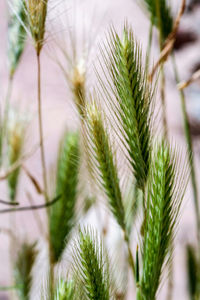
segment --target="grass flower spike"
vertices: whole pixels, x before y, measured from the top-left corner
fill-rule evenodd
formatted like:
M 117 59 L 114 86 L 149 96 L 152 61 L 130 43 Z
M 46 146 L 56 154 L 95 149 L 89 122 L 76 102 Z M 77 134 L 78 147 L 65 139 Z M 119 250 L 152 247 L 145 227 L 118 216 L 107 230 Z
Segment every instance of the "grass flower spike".
M 55 205 L 51 207 L 50 212 L 50 239 L 52 250 L 53 255 L 52 259 L 54 263 L 58 262 L 64 250 L 71 231 L 75 223 L 75 216 L 76 218 L 75 210 L 77 195 L 78 178 L 79 170 L 80 157 L 78 140 L 79 138 L 77 133 L 66 133 L 62 141 L 58 161 L 57 174 L 56 191 L 56 195 L 61 195 L 60 199 Z
M 30 30 L 34 43 L 35 48 L 38 56 L 43 46 L 45 31 L 45 30 L 47 11 L 48 0 L 27 0 L 26 7 L 27 7 L 28 19 Z
M 11 166 L 19 160 L 22 154 L 24 144 L 25 128 L 26 122 L 18 117 L 19 116 L 14 116 L 14 120 L 10 119 L 10 122 L 8 130 L 8 161 L 10 166 Z M 8 184 L 10 196 L 11 201 L 15 201 L 17 190 L 18 181 L 21 167 L 16 168 L 8 177 Z
M 104 126 L 101 113 L 97 106 L 94 102 L 88 105 L 87 109 L 88 141 L 89 149 L 88 149 L 91 159 L 94 158 L 93 165 L 90 167 L 93 169 L 93 173 L 95 169 L 100 184 L 103 188 L 108 198 L 110 208 L 114 216 L 121 228 L 125 231 L 125 214 L 123 205 L 122 201 L 122 197 L 119 182 L 118 173 L 114 157 L 106 128 Z
M 110 288 L 111 284 L 110 283 L 108 258 L 103 247 L 102 243 L 100 239 L 92 230 L 88 229 L 79 229 L 79 236 L 75 246 L 76 253 L 74 255 L 75 271 L 78 277 L 78 282 L 80 283 L 84 293 L 84 299 L 93 300 L 108 300 L 112 299 L 111 294 Z
M 152 93 L 148 85 L 146 77 L 146 72 L 142 70 L 141 59 L 141 52 L 134 38 L 132 31 L 125 25 L 123 32 L 123 38 L 121 39 L 113 29 L 108 40 L 109 50 L 105 49 L 108 53 L 108 57 L 103 54 L 109 75 L 106 76 L 114 95 L 110 96 L 104 85 L 105 96 L 109 103 L 114 120 L 117 120 L 119 128 L 119 136 L 126 148 L 128 155 L 128 159 L 132 166 L 135 177 L 137 181 L 137 185 L 140 189 L 144 190 L 149 168 L 149 161 L 151 145 L 151 125 L 150 116 L 151 118 Z
M 147 197 L 147 206 L 145 223 L 144 228 L 143 265 L 141 279 L 139 283 L 139 287 L 138 300 L 155 300 L 156 295 L 159 285 L 163 268 L 165 264 L 171 240 L 172 239 L 182 200 L 185 189 L 183 182 L 187 178 L 186 174 L 182 174 L 184 179 L 181 184 L 177 183 L 178 179 L 176 159 L 174 155 L 171 154 L 171 151 L 163 141 L 161 144 L 157 145 L 152 159 L 151 169 L 148 180 Z
M 20 300 L 29 300 L 30 298 L 30 294 L 32 283 L 32 270 L 37 256 L 36 243 L 30 244 L 29 244 L 25 242 L 21 246 L 19 253 L 17 254 L 17 258 L 15 266 L 15 282 L 17 286 L 17 292 Z

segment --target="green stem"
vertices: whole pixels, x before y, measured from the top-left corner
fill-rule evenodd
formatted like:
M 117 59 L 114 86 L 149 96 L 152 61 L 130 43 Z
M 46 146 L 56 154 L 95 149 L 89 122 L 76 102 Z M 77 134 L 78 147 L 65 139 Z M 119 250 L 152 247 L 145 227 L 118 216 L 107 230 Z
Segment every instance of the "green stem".
M 136 300 L 144 300 L 144 296 L 143 298 L 141 291 L 139 287 L 137 287 L 136 298 Z
M 167 142 L 168 139 L 168 129 L 167 122 L 166 111 L 166 107 L 165 90 L 165 79 L 164 66 L 162 63 L 161 68 L 161 97 L 162 105 L 163 121 L 164 137 Z
M 193 156 L 193 148 L 192 139 L 190 131 L 189 120 L 186 108 L 185 97 L 183 90 L 179 90 L 180 95 L 182 112 L 183 115 L 184 127 L 185 136 L 187 144 L 189 160 L 191 173 L 192 185 L 193 190 L 193 194 L 195 209 L 196 218 L 197 232 L 198 243 L 199 249 L 200 251 L 200 218 L 199 209 L 198 196 L 196 180 L 196 176 L 195 172 Z M 172 53 L 172 60 L 174 71 L 176 83 L 178 84 L 180 81 L 175 59 L 174 53 Z M 199 250 L 199 254 L 200 254 L 200 252 Z
M 40 144 L 41 156 L 42 172 L 43 176 L 44 194 L 46 204 L 48 204 L 48 192 L 47 179 L 47 175 L 45 157 L 44 143 L 43 126 L 42 110 L 41 99 L 41 71 L 40 56 L 40 52 L 37 53 L 37 58 L 38 78 L 38 86 L 37 84 L 38 92 L 38 111 L 39 131 Z M 50 299 L 53 299 L 54 285 L 54 268 L 52 250 L 50 239 L 51 238 L 48 238 L 49 256 L 49 279 L 50 295 Z M 49 222 L 50 214 L 50 209 L 51 208 L 47 207 L 48 231 L 49 230 L 50 230 Z
M 148 42 L 147 51 L 146 55 L 145 68 L 148 74 L 149 64 L 151 53 L 152 42 L 153 32 L 153 25 L 151 21 L 150 23 L 149 34 L 148 38 Z
M 130 246 L 130 243 L 129 238 L 126 232 L 124 232 L 124 239 L 127 245 L 128 253 L 128 259 L 129 265 L 131 269 L 133 276 L 134 280 L 135 278 L 135 265 L 134 260 Z
M 48 198 L 47 179 L 47 175 L 45 157 L 44 144 L 43 125 L 42 111 L 41 102 L 41 71 L 40 58 L 40 54 L 38 54 L 37 57 L 38 76 L 38 111 L 39 129 L 40 147 L 41 153 L 41 157 L 42 171 L 43 177 L 44 191 L 45 201 L 48 202 Z
M 165 140 L 168 140 L 168 130 L 166 114 L 166 107 L 165 90 L 165 79 L 164 66 L 162 63 L 161 68 L 161 100 L 162 106 L 163 122 L 164 134 Z M 163 45 L 162 27 L 162 23 L 160 11 L 160 0 L 156 0 L 156 11 L 158 19 L 159 36 L 160 52 L 161 53 Z

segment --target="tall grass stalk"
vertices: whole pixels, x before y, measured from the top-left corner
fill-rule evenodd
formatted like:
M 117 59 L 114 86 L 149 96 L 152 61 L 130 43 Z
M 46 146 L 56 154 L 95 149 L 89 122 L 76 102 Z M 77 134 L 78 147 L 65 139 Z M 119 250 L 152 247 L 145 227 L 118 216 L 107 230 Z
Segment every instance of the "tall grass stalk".
M 47 173 L 45 157 L 44 141 L 43 126 L 42 106 L 41 91 L 41 71 L 40 54 L 38 55 L 37 53 L 37 71 L 38 73 L 37 78 L 38 78 L 37 82 L 38 100 L 38 109 L 39 131 L 40 143 L 41 157 L 42 169 L 44 189 L 44 195 L 47 203 L 48 201 L 48 194 L 47 177 Z
M 47 180 L 47 173 L 45 157 L 44 141 L 43 126 L 42 105 L 41 90 L 41 63 L 40 59 L 41 55 L 41 51 L 43 47 L 46 29 L 46 24 L 48 4 L 48 0 L 27 0 L 27 6 L 26 4 L 27 9 L 28 21 L 29 28 L 34 44 L 36 54 L 37 62 L 37 87 L 38 109 L 39 133 L 40 143 L 41 159 L 43 179 L 44 191 L 44 197 L 47 204 L 49 200 Z M 50 299 L 53 299 L 54 287 L 54 270 L 52 260 L 53 255 L 52 254 L 52 249 L 49 237 L 48 239 L 49 253 L 49 273 Z M 50 208 L 47 205 L 46 209 L 49 221 Z M 49 236 L 50 234 L 50 226 L 48 222 Z
M 196 218 L 197 234 L 198 242 L 199 254 L 200 252 L 200 216 L 198 198 L 198 194 L 196 178 L 196 173 L 194 165 L 193 150 L 193 146 L 191 134 L 190 129 L 189 120 L 186 107 L 185 99 L 185 95 L 183 90 L 179 90 L 180 97 L 181 103 L 181 107 L 183 116 L 184 128 L 185 137 L 187 145 L 188 158 L 190 165 L 191 175 L 193 194 L 194 203 Z M 172 53 L 172 61 L 174 72 L 176 83 L 179 84 L 180 80 L 177 67 L 174 53 Z
M 148 74 L 149 65 L 150 63 L 151 51 L 152 44 L 153 32 L 153 24 L 150 20 L 150 25 L 148 39 L 148 43 L 147 50 L 146 54 L 145 67 L 147 71 Z
M 164 136 L 167 141 L 168 138 L 168 128 L 167 121 L 166 108 L 165 89 L 165 79 L 164 64 L 161 64 L 160 73 L 161 71 L 161 96 L 162 110 L 163 126 L 164 132 Z M 159 37 L 160 49 L 160 53 L 162 50 L 163 45 L 165 38 L 164 33 L 162 27 L 161 13 L 161 9 L 160 0 L 156 0 L 156 13 L 158 21 L 158 24 L 157 24 L 159 31 Z

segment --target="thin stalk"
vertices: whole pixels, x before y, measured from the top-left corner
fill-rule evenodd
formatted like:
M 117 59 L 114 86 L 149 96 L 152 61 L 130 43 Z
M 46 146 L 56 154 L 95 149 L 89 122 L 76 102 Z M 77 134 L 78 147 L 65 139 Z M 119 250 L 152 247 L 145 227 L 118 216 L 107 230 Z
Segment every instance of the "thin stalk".
M 40 54 L 38 54 L 37 57 L 38 76 L 38 111 L 39 129 L 40 147 L 41 153 L 41 157 L 42 171 L 43 177 L 44 191 L 45 201 L 48 202 L 48 196 L 47 179 L 47 175 L 45 157 L 44 144 L 43 125 L 42 111 L 41 102 L 41 71 L 40 58 Z
M 163 121 L 164 137 L 167 142 L 168 139 L 168 128 L 167 123 L 166 110 L 166 106 L 165 89 L 165 79 L 164 66 L 162 63 L 161 70 L 161 97 L 162 105 Z
M 41 104 L 41 71 L 40 56 L 40 52 L 37 52 L 37 58 L 38 78 L 38 87 L 37 85 L 38 91 L 38 111 L 39 131 L 40 144 L 41 156 L 42 172 L 43 176 L 44 194 L 46 205 L 48 202 L 48 193 L 47 178 L 47 174 L 45 158 L 44 142 L 43 127 L 42 109 Z M 49 255 L 49 279 L 50 295 L 50 299 L 53 299 L 54 283 L 54 265 L 52 261 L 52 249 L 49 237 L 48 239 Z M 50 231 L 49 221 L 50 209 L 48 206 L 47 210 L 48 228 Z
M 161 68 L 161 99 L 162 107 L 163 123 L 164 135 L 166 141 L 168 138 L 168 130 L 166 114 L 166 107 L 165 90 L 165 79 L 164 66 L 162 63 Z M 161 24 L 162 20 L 161 21 L 160 9 L 160 5 L 159 1 L 161 0 L 157 0 L 156 3 L 156 8 L 158 20 L 159 34 L 160 54 L 161 53 L 163 45 L 163 40 Z
M 168 283 L 167 300 L 171 300 L 172 299 L 173 287 L 174 278 L 173 273 L 173 241 L 172 239 L 170 243 L 169 254 L 171 258 L 169 262 L 169 267 L 168 265 L 169 272 Z
M 130 244 L 129 238 L 125 232 L 124 233 L 124 239 L 126 243 L 128 251 L 128 259 L 129 265 L 131 269 L 133 276 L 134 280 L 135 278 L 135 265 L 134 260 L 131 249 Z
M 134 279 L 135 277 L 135 266 L 133 257 L 129 242 L 127 242 L 128 252 L 129 264 L 131 268 Z
M 183 114 L 184 128 L 185 136 L 187 144 L 189 160 L 190 164 L 193 193 L 193 197 L 194 201 L 196 218 L 197 234 L 198 242 L 199 252 L 200 254 L 200 216 L 199 211 L 198 194 L 196 180 L 196 175 L 194 166 L 193 153 L 193 148 L 192 139 L 190 131 L 189 120 L 186 108 L 185 99 L 185 95 L 183 91 L 184 90 L 179 90 L 181 102 L 182 114 Z M 180 81 L 178 71 L 175 59 L 174 53 L 172 53 L 172 61 L 174 72 L 175 78 L 177 85 Z
M 153 32 L 153 24 L 151 20 L 150 22 L 150 26 L 149 30 L 148 43 L 146 57 L 145 64 L 145 68 L 147 71 L 148 74 L 149 64 L 151 53 L 152 42 Z

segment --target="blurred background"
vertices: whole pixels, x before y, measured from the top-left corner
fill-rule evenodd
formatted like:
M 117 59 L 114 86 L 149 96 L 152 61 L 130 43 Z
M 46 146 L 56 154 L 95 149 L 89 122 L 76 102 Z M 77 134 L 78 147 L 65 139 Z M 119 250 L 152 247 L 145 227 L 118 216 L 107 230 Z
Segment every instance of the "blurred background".
M 77 127 L 78 121 L 77 113 L 72 98 L 71 91 L 61 70 L 58 62 L 62 62 L 65 69 L 69 68 L 60 52 L 62 46 L 72 52 L 72 42 L 77 47 L 81 65 L 83 59 L 87 70 L 87 87 L 90 91 L 95 83 L 93 65 L 99 53 L 99 45 L 105 38 L 105 34 L 111 25 L 120 33 L 126 19 L 131 24 L 136 38 L 142 47 L 144 56 L 147 48 L 149 27 L 149 19 L 142 0 L 87 0 L 83 1 L 73 0 L 51 2 L 51 9 L 47 23 L 47 36 L 44 49 L 41 56 L 42 68 L 42 104 L 44 123 L 45 149 L 49 183 L 52 179 L 60 138 L 65 128 L 72 129 Z M 24 165 L 40 183 L 42 177 L 39 151 L 37 146 L 39 142 L 37 115 L 37 94 L 36 87 L 37 71 L 35 52 L 31 41 L 28 37 L 26 47 L 14 79 L 11 97 L 12 107 L 19 107 L 29 122 L 25 139 L 25 153 L 31 153 L 25 161 Z M 200 0 L 188 0 L 186 10 L 181 22 L 175 45 L 175 52 L 181 80 L 189 79 L 193 73 L 200 68 Z M 186 194 L 178 231 L 175 241 L 173 290 L 173 299 L 189 300 L 186 272 L 185 246 L 189 243 L 196 244 L 194 208 L 190 184 L 189 185 Z M 186 148 L 183 130 L 183 120 L 180 105 L 180 101 L 175 82 L 171 61 L 165 64 L 166 80 L 166 101 L 167 119 L 170 137 L 180 145 L 184 153 Z M 200 79 L 186 89 L 186 104 L 189 115 L 194 146 L 194 157 L 199 189 L 200 181 Z M 7 291 L 1 291 L 1 287 L 12 285 L 9 261 L 9 214 L 0 214 L 0 300 L 12 299 Z M 3 107 L 7 92 L 8 82 L 7 34 L 8 22 L 8 4 L 6 0 L 0 0 L 0 91 L 1 107 Z M 37 238 L 39 229 L 33 212 L 15 214 L 16 222 L 16 228 L 12 228 L 17 238 L 27 237 L 32 239 Z M 43 202 L 42 196 L 38 195 L 26 174 L 22 170 L 20 180 L 17 198 L 21 204 L 28 204 L 28 195 L 32 194 L 32 201 L 38 204 Z M 157 33 L 154 29 L 151 65 L 159 58 L 159 45 Z M 111 238 L 110 247 L 114 248 L 117 232 L 116 225 L 112 220 L 109 234 Z M 1 180 L 0 187 L 0 198 L 8 199 L 8 191 L 5 182 Z M 175 0 L 170 2 L 175 17 L 182 1 Z M 88 214 L 86 222 L 93 223 L 98 226 L 95 213 L 92 211 Z M 159 292 L 158 299 L 166 299 L 165 287 Z M 45 225 L 45 215 L 41 210 L 38 214 L 41 222 Z M 160 95 L 158 89 L 156 104 L 158 108 L 160 104 Z M 69 32 L 74 33 L 71 41 Z M 41 248 L 45 250 L 45 245 L 41 244 Z M 35 293 L 34 299 L 38 299 Z

